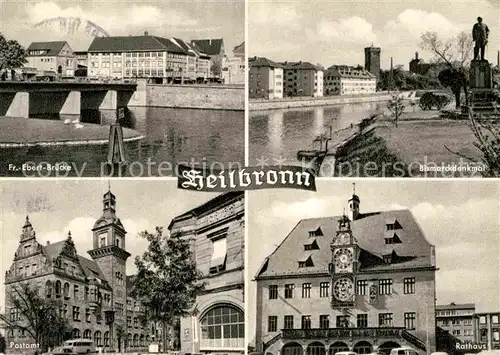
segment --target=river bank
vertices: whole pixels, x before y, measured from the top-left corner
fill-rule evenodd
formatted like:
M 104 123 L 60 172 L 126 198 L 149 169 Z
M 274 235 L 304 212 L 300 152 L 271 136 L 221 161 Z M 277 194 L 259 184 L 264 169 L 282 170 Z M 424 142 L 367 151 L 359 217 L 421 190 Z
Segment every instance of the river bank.
M 54 146 L 103 145 L 108 144 L 109 138 L 109 126 L 103 126 L 96 124 L 89 124 L 85 123 L 77 128 L 75 124 L 64 124 L 63 121 L 56 120 L 33 119 L 13 117 L 0 117 L 0 148 L 15 148 L 35 146 Z M 130 142 L 139 140 L 145 137 L 140 132 L 132 129 L 123 128 L 123 132 L 124 142 Z
M 409 115 L 398 123 L 398 128 L 394 123 L 386 118 L 381 118 L 373 125 L 363 130 L 359 129 L 334 147 L 323 161 L 319 172 L 320 176 L 396 177 L 481 177 L 481 171 L 485 168 L 459 156 L 467 156 L 479 162 L 482 153 L 473 144 L 475 138 L 467 120 L 452 120 L 439 117 L 439 113 L 426 111 L 426 117 Z

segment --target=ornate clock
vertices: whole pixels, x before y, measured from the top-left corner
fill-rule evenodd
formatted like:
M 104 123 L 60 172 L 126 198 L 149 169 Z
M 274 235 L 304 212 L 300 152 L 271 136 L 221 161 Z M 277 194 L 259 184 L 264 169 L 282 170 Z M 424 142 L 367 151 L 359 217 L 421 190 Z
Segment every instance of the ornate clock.
M 351 301 L 354 294 L 354 286 L 353 281 L 349 278 L 341 278 L 337 280 L 336 280 L 333 285 L 333 294 L 334 296 L 338 301 L 345 302 Z
M 340 232 L 337 238 L 338 244 L 343 245 L 349 244 L 350 242 L 350 234 L 347 232 Z
M 335 251 L 334 256 L 334 260 L 335 268 L 337 272 L 345 272 L 352 271 L 352 267 L 354 258 L 354 255 L 352 250 L 347 248 L 340 248 Z

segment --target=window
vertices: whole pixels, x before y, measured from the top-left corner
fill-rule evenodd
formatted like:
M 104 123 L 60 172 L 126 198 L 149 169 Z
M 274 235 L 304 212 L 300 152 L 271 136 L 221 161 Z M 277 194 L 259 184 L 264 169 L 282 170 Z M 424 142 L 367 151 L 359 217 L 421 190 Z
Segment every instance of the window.
M 339 328 L 345 328 L 349 327 L 349 316 L 337 316 L 336 319 L 336 327 Z
M 357 327 L 360 328 L 367 328 L 368 326 L 368 315 L 366 314 L 358 314 L 357 317 Z
M 379 294 L 382 295 L 388 295 L 392 294 L 392 279 L 381 279 L 383 280 L 379 280 Z
M 101 333 L 100 331 L 96 331 L 94 334 L 94 344 L 97 346 L 102 346 L 102 342 Z
M 452 321 L 452 325 L 460 325 L 460 320 L 458 319 L 453 319 Z
M 134 328 L 138 328 L 138 321 L 137 317 L 135 317 L 133 318 Z
M 70 287 L 69 283 L 65 283 L 64 286 L 64 297 L 65 299 L 69 299 Z
M 379 315 L 379 327 L 392 327 L 393 325 L 393 314 L 391 313 L 382 313 L 380 314 Z
M 358 280 L 356 284 L 356 294 L 359 295 L 363 295 L 363 296 L 367 294 L 368 286 L 368 281 L 366 280 Z
M 212 241 L 213 249 L 210 265 L 210 272 L 211 274 L 223 271 L 225 270 L 226 263 L 227 249 L 226 238 L 224 233 L 223 237 Z
M 492 331 L 493 336 L 493 340 L 497 342 L 500 341 L 500 332 L 498 328 L 493 328 Z
M 20 320 L 20 313 L 19 309 L 15 308 L 11 308 L 10 313 L 10 320 L 11 322 L 15 322 L 19 320 Z
M 100 245 L 98 246 L 103 247 L 106 245 L 106 238 L 105 236 L 101 236 L 100 239 Z
M 499 322 L 499 316 L 497 315 L 493 315 L 492 318 L 492 323 L 494 324 L 498 324 Z
M 302 298 L 310 298 L 311 287 L 311 283 L 306 283 L 302 284 Z
M 321 282 L 320 285 L 320 297 L 325 298 L 325 297 L 329 297 L 329 293 L 330 283 L 328 282 Z
M 79 289 L 78 285 L 74 285 L 73 292 L 75 301 L 76 300 L 78 300 Z
M 301 328 L 304 329 L 311 329 L 311 316 L 309 315 L 303 315 L 302 317 L 302 321 Z
M 132 318 L 131 316 L 127 316 L 127 327 L 131 328 L 132 326 Z
M 277 330 L 277 316 L 269 316 L 268 319 L 268 332 L 276 332 Z
M 415 278 L 413 277 L 409 278 L 404 278 L 404 294 L 414 294 L 415 292 Z
M 294 293 L 295 285 L 293 284 L 286 284 L 285 287 L 285 297 L 286 299 L 290 299 L 294 297 Z
M 486 316 L 480 316 L 479 321 L 480 324 L 487 324 L 487 320 Z
M 330 327 L 329 322 L 329 315 L 320 315 L 320 319 L 319 320 L 320 324 L 320 328 L 323 329 L 328 329 Z
M 73 307 L 73 320 L 76 321 L 80 321 L 80 307 L 74 306 Z
M 51 298 L 52 297 L 52 293 L 53 287 L 52 283 L 49 279 L 46 283 L 45 288 L 46 286 L 46 296 L 47 298 Z
M 90 309 L 86 308 L 85 311 L 85 318 L 86 322 L 91 322 L 90 317 L 91 316 Z
M 294 316 L 292 315 L 285 315 L 284 318 L 284 329 L 293 329 L 294 325 Z
M 104 333 L 104 344 L 102 344 L 106 347 L 110 346 L 109 345 L 110 336 L 109 335 L 109 331 L 108 331 Z
M 85 287 L 84 300 L 88 300 L 89 298 L 89 288 L 87 287 Z
M 242 311 L 230 305 L 222 305 L 209 310 L 201 320 L 201 339 L 200 350 L 212 348 L 225 348 L 240 349 L 245 347 L 244 336 L 245 331 L 244 324 L 244 315 Z
M 269 288 L 269 299 L 277 299 L 278 297 L 278 286 L 276 285 L 270 285 Z
M 58 279 L 55 284 L 55 292 L 56 298 L 60 298 L 61 296 L 61 283 Z
M 452 334 L 455 336 L 460 336 L 461 334 L 461 333 L 460 329 L 455 329 L 457 330 L 453 330 Z
M 472 319 L 465 319 L 464 321 L 464 325 L 472 325 Z
M 405 328 L 410 330 L 414 330 L 415 328 L 415 317 L 416 313 L 414 312 L 407 312 L 409 313 L 404 313 L 404 320 Z
M 486 342 L 488 337 L 488 329 L 480 329 L 480 341 L 482 342 Z

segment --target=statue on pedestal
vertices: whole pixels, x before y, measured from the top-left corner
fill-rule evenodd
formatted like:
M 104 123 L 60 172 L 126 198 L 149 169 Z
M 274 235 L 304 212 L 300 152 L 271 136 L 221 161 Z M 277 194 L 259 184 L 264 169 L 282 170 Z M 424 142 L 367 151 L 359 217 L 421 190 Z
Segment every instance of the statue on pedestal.
M 485 48 L 488 42 L 489 29 L 487 25 L 482 22 L 482 18 L 478 17 L 477 22 L 473 27 L 472 33 L 473 39 L 475 43 L 474 52 L 474 60 L 479 60 L 484 61 L 485 52 Z

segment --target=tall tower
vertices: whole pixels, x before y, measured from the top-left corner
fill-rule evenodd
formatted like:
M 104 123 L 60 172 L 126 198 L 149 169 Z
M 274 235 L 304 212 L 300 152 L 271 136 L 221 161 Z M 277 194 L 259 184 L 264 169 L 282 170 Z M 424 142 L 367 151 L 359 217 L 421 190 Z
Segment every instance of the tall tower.
M 359 214 L 360 208 L 360 198 L 356 195 L 355 190 L 355 184 L 353 184 L 353 193 L 352 197 L 348 200 L 349 210 L 349 217 L 350 221 L 352 221 L 356 220 Z
M 371 73 L 376 76 L 377 84 L 380 80 L 380 59 L 381 51 L 380 47 L 374 47 L 373 46 L 364 48 L 365 56 L 365 70 L 369 71 Z
M 111 310 L 114 311 L 114 324 L 124 324 L 126 300 L 126 261 L 131 254 L 126 251 L 125 237 L 126 232 L 120 220 L 116 215 L 116 197 L 108 190 L 103 197 L 103 212 L 101 217 L 96 221 L 92 230 L 93 234 L 93 249 L 88 252 L 94 261 L 96 262 L 112 289 L 111 306 Z

